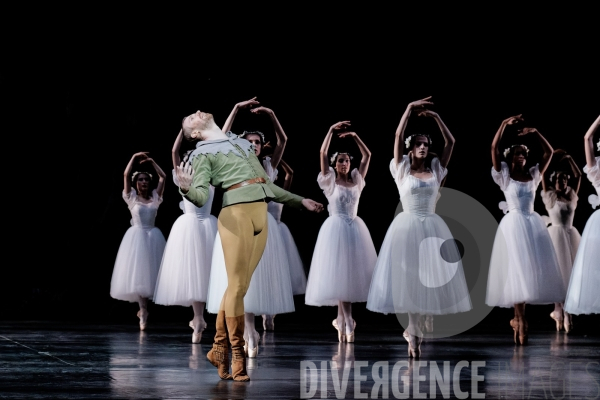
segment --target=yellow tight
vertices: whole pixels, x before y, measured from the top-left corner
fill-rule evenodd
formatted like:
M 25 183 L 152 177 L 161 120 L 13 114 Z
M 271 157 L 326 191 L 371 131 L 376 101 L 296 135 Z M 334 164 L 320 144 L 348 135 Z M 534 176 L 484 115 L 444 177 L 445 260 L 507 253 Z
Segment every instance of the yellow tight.
M 225 317 L 235 317 L 244 315 L 244 297 L 247 291 L 253 274 L 263 254 L 266 245 L 268 229 L 267 222 L 267 202 L 262 202 L 243 203 L 235 204 L 222 209 L 218 218 L 218 229 L 222 243 L 228 280 L 228 285 L 219 308 L 225 311 Z

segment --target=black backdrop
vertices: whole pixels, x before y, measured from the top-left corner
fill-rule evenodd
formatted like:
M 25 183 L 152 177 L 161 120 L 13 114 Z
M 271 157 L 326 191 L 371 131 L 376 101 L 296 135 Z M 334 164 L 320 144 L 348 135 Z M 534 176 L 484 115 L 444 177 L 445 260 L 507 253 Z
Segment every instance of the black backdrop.
M 499 220 L 503 215 L 497 206 L 504 196 L 491 179 L 490 143 L 502 119 L 521 112 L 528 126 L 536 126 L 555 147 L 569 151 L 581 169 L 585 163 L 582 136 L 600 112 L 597 33 L 586 22 L 585 10 L 528 20 L 525 16 L 493 22 L 488 15 L 469 22 L 435 24 L 424 15 L 414 29 L 404 26 L 408 14 L 397 20 L 380 9 L 376 19 L 372 11 L 361 19 L 360 11 L 339 22 L 334 14 L 299 14 L 300 22 L 282 17 L 275 23 L 264 16 L 250 24 L 237 24 L 228 20 L 198 25 L 198 32 L 169 30 L 154 19 L 151 28 L 140 19 L 110 23 L 63 25 L 61 30 L 37 35 L 33 47 L 19 46 L 19 53 L 28 56 L 6 66 L 2 81 L 5 88 L 7 119 L 17 123 L 7 129 L 9 195 L 5 197 L 8 249 L 0 291 L 0 317 L 4 319 L 83 319 L 89 317 L 118 321 L 120 310 L 132 308 L 109 297 L 110 279 L 119 244 L 131 218 L 121 195 L 124 169 L 133 152 L 148 151 L 169 177 L 156 223 L 166 237 L 179 214 L 180 197 L 170 178 L 170 152 L 183 116 L 200 109 L 212 113 L 221 126 L 235 103 L 256 96 L 261 104 L 274 110 L 289 138 L 284 158 L 295 170 L 292 192 L 327 202 L 316 182 L 319 166 L 319 149 L 330 124 L 347 119 L 373 153 L 358 213 L 370 230 L 378 250 L 398 204 L 398 193 L 387 166 L 393 155 L 394 132 L 407 103 L 431 95 L 434 106 L 457 140 L 445 185 L 476 198 Z M 282 219 L 290 227 L 308 271 L 316 236 L 327 214 L 305 214 L 284 207 Z M 269 118 L 241 111 L 232 131 L 259 129 L 275 140 Z M 584 175 L 574 226 L 581 232 L 592 210 L 586 199 L 594 191 Z M 407 130 L 428 132 L 434 137 L 433 151 L 440 151 L 443 140 L 434 121 L 412 117 Z M 517 139 L 515 130 L 508 129 L 502 147 L 523 142 L 532 149 L 531 162 L 539 155 L 539 145 L 529 137 Z M 358 157 L 358 148 L 349 140 L 334 140 L 330 150 L 347 148 Z M 569 29 L 561 23 L 576 18 L 580 23 Z M 540 199 L 536 199 L 536 212 L 546 214 Z M 213 215 L 219 215 L 219 196 L 213 206 Z

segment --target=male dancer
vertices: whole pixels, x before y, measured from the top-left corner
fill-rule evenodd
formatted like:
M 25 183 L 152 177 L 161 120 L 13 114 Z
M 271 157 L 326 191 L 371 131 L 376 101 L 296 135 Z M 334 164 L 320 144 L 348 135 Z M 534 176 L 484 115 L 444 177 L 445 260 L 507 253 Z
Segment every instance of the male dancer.
M 216 321 L 216 333 L 212 349 L 207 353 L 207 358 L 217 369 L 221 379 L 233 379 L 237 381 L 249 381 L 244 350 L 244 296 L 249 286 L 252 275 L 263 253 L 267 238 L 267 202 L 271 200 L 298 208 L 305 208 L 310 211 L 319 212 L 323 210 L 323 204 L 290 193 L 273 184 L 269 179 L 249 142 L 230 132 L 225 133 L 216 124 L 211 114 L 198 111 L 184 118 L 182 128 L 185 139 L 197 142 L 196 148 L 190 156 L 191 164 L 181 164 L 177 169 L 180 194 L 200 208 L 208 199 L 209 184 L 224 190 L 222 209 L 218 218 L 218 229 L 222 242 L 228 280 L 228 286 L 223 297 Z M 232 374 L 229 373 L 229 341 L 232 349 Z

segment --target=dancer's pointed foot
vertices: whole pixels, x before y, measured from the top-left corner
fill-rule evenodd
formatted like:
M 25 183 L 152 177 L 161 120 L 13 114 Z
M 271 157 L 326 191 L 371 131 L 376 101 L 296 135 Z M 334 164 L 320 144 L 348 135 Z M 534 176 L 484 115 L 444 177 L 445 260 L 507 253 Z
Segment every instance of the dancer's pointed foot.
M 563 321 L 564 321 L 563 317 L 563 313 L 555 310 L 556 311 L 554 311 L 550 313 L 550 317 L 556 322 L 556 330 L 559 331 L 563 328 Z
M 140 330 L 143 331 L 146 329 L 147 324 L 147 320 L 149 313 L 147 310 L 143 309 L 142 309 L 137 312 L 137 316 L 140 320 L 139 322 Z
M 332 324 L 338 332 L 338 338 L 339 342 L 345 342 L 346 338 L 346 336 L 343 330 L 344 328 L 343 323 L 341 327 L 337 325 L 339 324 L 338 323 L 337 319 L 332 320 Z
M 564 328 L 567 334 L 568 333 L 573 329 L 573 326 L 572 315 L 567 312 L 563 310 L 563 314 Z
M 244 352 L 248 358 L 255 358 L 258 354 L 258 344 L 260 340 L 260 334 L 256 330 L 249 332 L 244 331 L 244 338 L 245 342 L 244 347 Z
M 264 314 L 262 315 L 263 319 L 263 327 L 265 331 L 274 331 L 274 321 L 275 315 L 266 315 Z
M 352 320 L 352 331 L 348 333 L 349 328 L 349 324 L 346 324 L 346 328 L 345 341 L 348 343 L 353 343 L 354 341 L 354 334 L 356 326 L 356 321 L 354 320 Z
M 192 335 L 192 343 L 196 343 L 194 344 L 200 343 L 203 331 L 204 331 L 207 326 L 207 324 L 204 320 L 203 318 L 195 318 L 189 322 L 189 325 L 194 331 Z
M 423 335 L 420 328 L 408 325 L 410 326 L 403 332 L 403 336 L 409 345 L 408 350 L 408 356 L 411 358 L 419 358 L 421 354 L 420 346 L 422 342 L 422 337 Z

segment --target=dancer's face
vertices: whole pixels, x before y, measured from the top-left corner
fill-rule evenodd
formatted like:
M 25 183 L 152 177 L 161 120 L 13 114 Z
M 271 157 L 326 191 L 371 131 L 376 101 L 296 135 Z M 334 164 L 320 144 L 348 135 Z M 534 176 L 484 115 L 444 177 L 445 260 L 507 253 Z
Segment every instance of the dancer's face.
M 201 136 L 201 132 L 209 127 L 214 122 L 213 115 L 208 113 L 202 112 L 199 110 L 196 112 L 191 114 L 183 119 L 182 124 L 182 128 L 185 134 L 186 138 L 189 138 L 199 140 L 204 140 Z
M 564 191 L 566 188 L 568 184 L 568 178 L 566 174 L 560 171 L 557 175 L 555 183 L 555 190 L 560 191 Z
M 147 174 L 141 173 L 137 175 L 136 184 L 136 189 L 138 193 L 145 193 L 148 191 L 150 183 L 150 178 Z
M 423 159 L 427 157 L 429 149 L 429 142 L 426 136 L 417 136 L 413 138 L 414 142 L 413 149 L 412 147 L 413 156 L 420 159 Z
M 348 174 L 350 167 L 350 157 L 346 154 L 338 154 L 336 162 L 335 169 L 338 173 L 347 174 Z
M 257 134 L 247 134 L 244 138 L 250 142 L 250 143 L 254 145 L 255 149 L 255 153 L 257 157 L 259 156 L 262 150 L 262 148 L 261 137 Z
M 513 153 L 513 161 L 512 159 L 513 164 L 523 166 L 526 164 L 526 159 L 527 153 L 526 151 L 523 147 L 520 146 L 516 147 Z

